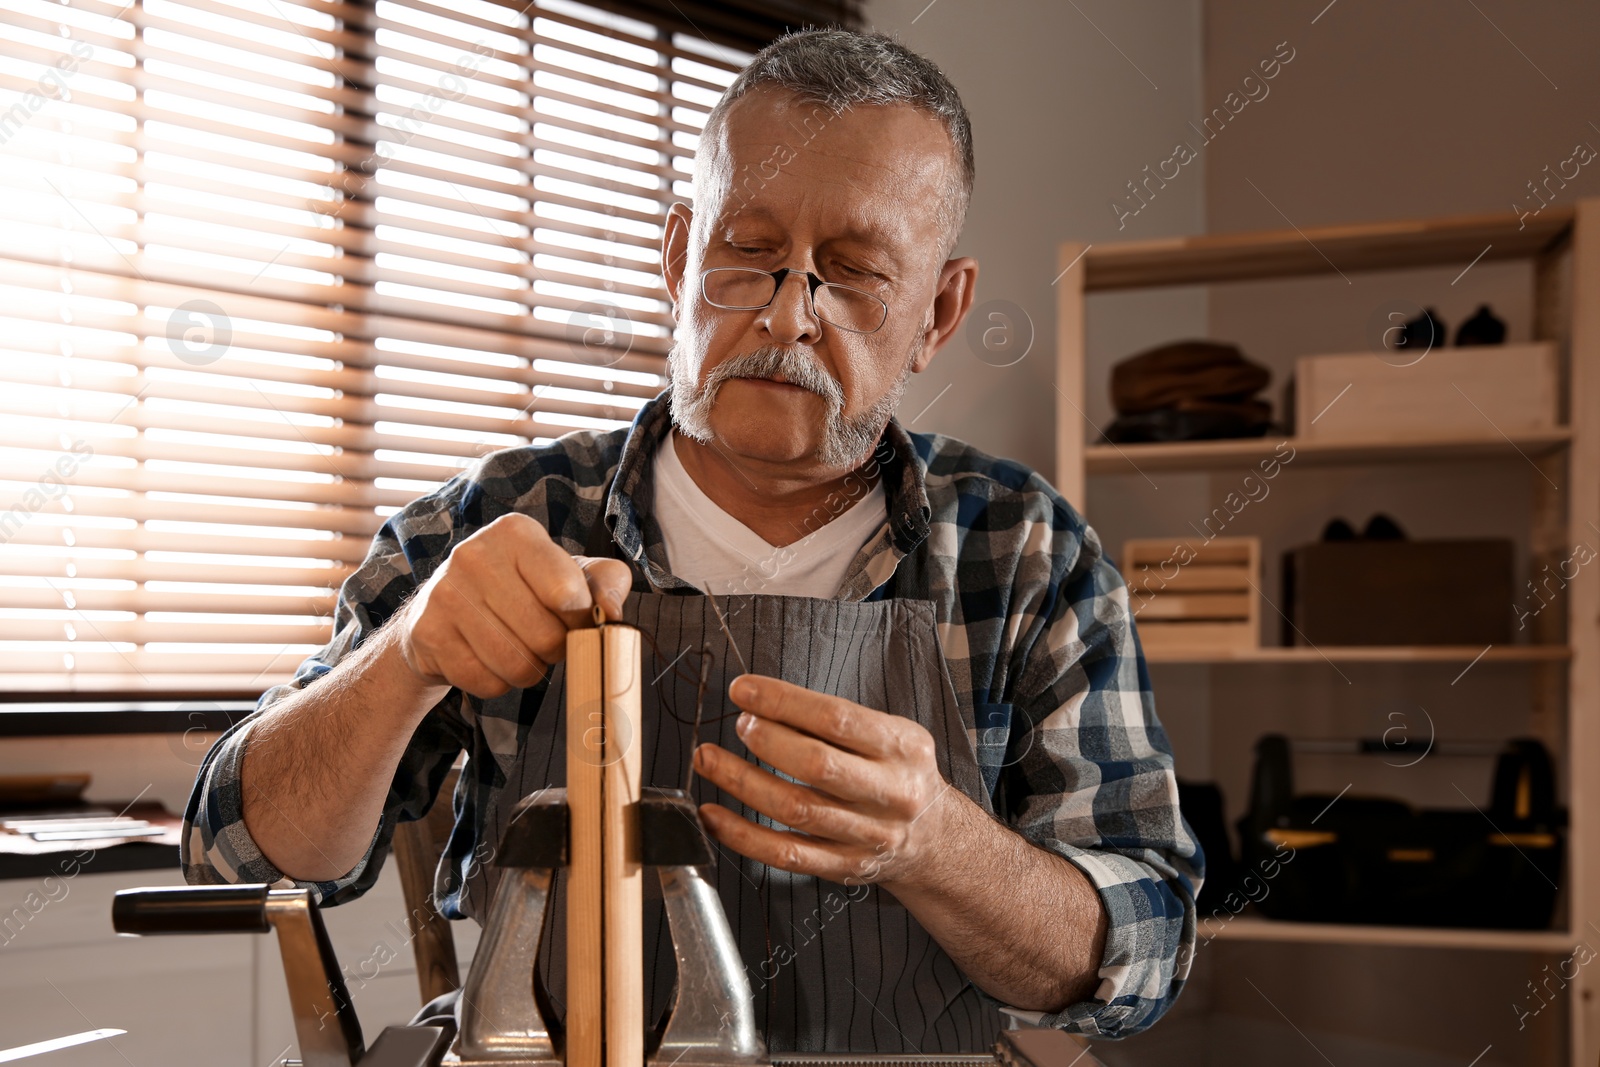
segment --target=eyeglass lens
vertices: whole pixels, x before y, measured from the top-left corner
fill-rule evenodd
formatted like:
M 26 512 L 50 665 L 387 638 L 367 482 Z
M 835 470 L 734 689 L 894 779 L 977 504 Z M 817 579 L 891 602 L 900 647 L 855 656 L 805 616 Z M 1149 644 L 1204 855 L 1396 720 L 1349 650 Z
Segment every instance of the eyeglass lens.
M 747 268 L 715 268 L 705 272 L 703 279 L 705 297 L 713 305 L 732 310 L 750 310 L 763 308 L 771 303 L 777 292 L 777 282 L 769 272 Z M 881 325 L 886 314 L 886 306 L 878 297 L 850 287 L 832 283 L 823 283 L 817 287 L 812 299 L 816 315 L 825 322 L 857 332 L 872 332 Z

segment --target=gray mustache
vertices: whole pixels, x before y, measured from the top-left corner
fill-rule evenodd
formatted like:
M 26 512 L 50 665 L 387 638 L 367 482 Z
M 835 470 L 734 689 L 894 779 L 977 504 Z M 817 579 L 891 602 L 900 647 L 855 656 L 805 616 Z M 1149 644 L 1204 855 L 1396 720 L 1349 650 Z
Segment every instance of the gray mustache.
M 729 358 L 712 369 L 705 384 L 706 393 L 714 393 L 724 382 L 739 378 L 768 378 L 779 374 L 789 383 L 817 394 L 837 407 L 843 407 L 842 388 L 815 357 L 798 350 L 769 345 Z

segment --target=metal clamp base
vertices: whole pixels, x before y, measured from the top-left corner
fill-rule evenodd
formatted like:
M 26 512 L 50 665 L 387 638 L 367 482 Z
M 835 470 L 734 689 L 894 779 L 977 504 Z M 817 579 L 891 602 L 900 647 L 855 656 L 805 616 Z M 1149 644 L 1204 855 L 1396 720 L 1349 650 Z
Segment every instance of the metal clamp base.
M 715 860 L 693 801 L 681 790 L 645 789 L 637 809 L 642 863 L 657 867 L 678 969 L 676 999 L 657 1048 L 646 1060 L 653 1067 L 768 1067 L 770 1060 L 755 1027 L 753 996 L 718 894 L 700 871 Z M 568 863 L 569 818 L 565 790 L 547 788 L 520 801 L 502 838 L 498 862 L 508 870 L 498 889 L 481 943 L 456 1010 L 458 1036 L 442 1062 L 450 1067 L 545 1067 L 562 1062 L 559 1033 L 553 1033 L 534 995 L 533 978 L 555 869 Z

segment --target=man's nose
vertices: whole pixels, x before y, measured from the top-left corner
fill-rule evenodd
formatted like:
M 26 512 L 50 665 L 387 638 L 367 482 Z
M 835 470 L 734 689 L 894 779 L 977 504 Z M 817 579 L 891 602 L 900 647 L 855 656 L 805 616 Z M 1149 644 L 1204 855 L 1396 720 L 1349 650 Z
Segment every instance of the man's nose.
M 762 310 L 758 321 L 763 330 L 778 344 L 815 344 L 820 340 L 821 324 L 814 311 L 809 291 L 809 278 L 803 273 L 791 273 L 785 275 L 768 307 Z

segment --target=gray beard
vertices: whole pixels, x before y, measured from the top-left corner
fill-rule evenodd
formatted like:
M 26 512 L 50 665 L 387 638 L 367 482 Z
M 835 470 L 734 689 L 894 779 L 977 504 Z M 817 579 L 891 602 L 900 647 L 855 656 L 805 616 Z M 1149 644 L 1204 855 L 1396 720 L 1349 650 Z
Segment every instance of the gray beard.
M 776 375 L 821 397 L 827 404 L 823 438 L 816 460 L 830 469 L 853 469 L 872 451 L 901 399 L 910 373 L 909 363 L 889 393 L 865 412 L 848 418 L 843 414 L 844 400 L 842 388 L 815 357 L 800 350 L 768 345 L 751 352 L 734 356 L 712 368 L 703 385 L 698 385 L 684 369 L 676 345 L 668 354 L 673 421 L 678 430 L 699 443 L 710 445 L 715 440 L 709 421 L 721 385 L 736 378 L 766 378 Z

